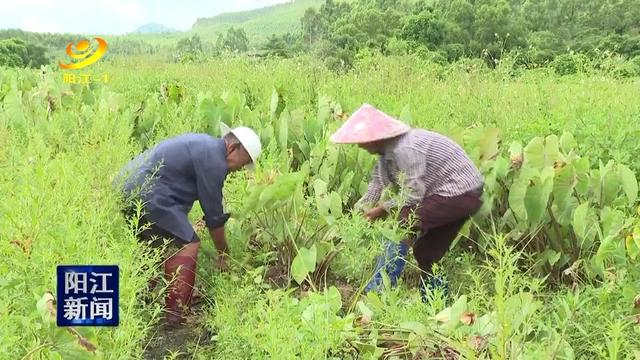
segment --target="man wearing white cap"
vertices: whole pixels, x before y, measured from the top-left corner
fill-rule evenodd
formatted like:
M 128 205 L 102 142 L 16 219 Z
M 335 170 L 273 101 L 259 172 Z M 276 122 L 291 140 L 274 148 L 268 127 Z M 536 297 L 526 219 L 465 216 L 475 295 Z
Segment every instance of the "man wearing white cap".
M 394 287 L 402 271 L 409 246 L 413 244 L 413 253 L 422 272 L 421 292 L 426 302 L 429 289 L 440 288 L 446 292 L 446 284 L 442 279 L 431 276 L 432 266 L 442 258 L 466 221 L 480 208 L 483 183 L 482 175 L 461 147 L 449 138 L 437 133 L 420 129 L 412 129 L 407 125 L 391 117 L 368 104 L 363 104 L 331 138 L 334 143 L 355 144 L 373 154 L 379 155 L 379 160 L 373 169 L 367 193 L 357 203 L 358 207 L 369 207 L 364 214 L 371 221 L 384 217 L 393 209 L 399 209 L 400 221 L 406 221 L 411 213 L 415 214 L 417 222 L 414 226 L 415 238 L 406 240 L 398 244 L 386 243 L 386 255 L 378 257 L 374 276 L 365 291 L 377 290 L 381 284 L 381 272 L 384 267 Z M 409 193 L 403 205 L 391 200 L 379 203 L 383 189 L 391 185 L 399 185 Z
M 223 137 L 219 139 L 206 134 L 184 134 L 161 142 L 129 162 L 120 173 L 119 178 L 123 183 L 123 192 L 127 199 L 126 216 L 135 217 L 135 200 L 142 201 L 144 212 L 139 222 L 140 230 L 137 235 L 141 239 L 157 246 L 167 239 L 174 250 L 164 262 L 165 279 L 172 282 L 165 301 L 167 321 L 173 326 L 184 322 L 185 309 L 189 309 L 195 280 L 196 265 L 200 241 L 188 219 L 188 214 L 197 199 L 204 212 L 204 219 L 218 252 L 217 265 L 222 271 L 227 269 L 228 248 L 224 232 L 224 225 L 230 215 L 223 212 L 222 191 L 227 174 L 245 167 L 252 167 L 261 152 L 260 139 L 253 130 L 243 127 L 232 129 L 223 124 L 221 126 Z

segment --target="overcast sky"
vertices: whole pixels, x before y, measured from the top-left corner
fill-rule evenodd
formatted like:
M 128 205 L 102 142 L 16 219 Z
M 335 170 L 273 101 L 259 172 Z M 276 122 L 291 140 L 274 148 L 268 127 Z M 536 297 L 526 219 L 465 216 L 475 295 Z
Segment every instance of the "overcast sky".
M 64 32 L 90 34 L 122 34 L 133 31 L 140 26 L 150 22 L 159 23 L 180 30 L 189 30 L 198 17 L 208 17 L 225 12 L 253 9 L 285 2 L 289 0 L 182 0 L 176 1 L 164 0 L 47 0 L 1 0 L 0 5 L 0 29 L 17 28 L 28 31 L 47 32 Z

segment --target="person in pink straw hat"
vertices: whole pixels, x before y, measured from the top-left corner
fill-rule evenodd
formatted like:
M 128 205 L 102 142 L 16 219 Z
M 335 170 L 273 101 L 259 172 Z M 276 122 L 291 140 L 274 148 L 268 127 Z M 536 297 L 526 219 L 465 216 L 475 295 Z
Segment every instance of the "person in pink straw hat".
M 373 169 L 367 192 L 356 204 L 357 208 L 365 209 L 364 216 L 371 221 L 384 217 L 394 209 L 399 210 L 399 221 L 405 223 L 411 214 L 415 214 L 412 239 L 407 239 L 398 244 L 387 242 L 384 254 L 378 257 L 375 272 L 365 291 L 379 290 L 382 280 L 381 272 L 385 270 L 391 281 L 391 286 L 395 285 L 403 270 L 408 249 L 412 245 L 414 255 L 422 272 L 420 289 L 424 301 L 428 301 L 430 291 L 440 288 L 446 294 L 448 286 L 443 278 L 432 276 L 432 266 L 444 256 L 463 225 L 481 206 L 483 178 L 476 166 L 460 146 L 444 135 L 421 129 L 414 129 L 368 104 L 363 104 L 330 138 L 331 142 L 343 144 L 355 144 L 373 154 L 379 155 L 379 160 Z M 401 205 L 392 200 L 380 201 L 383 190 L 392 185 L 400 186 L 407 191 L 406 201 Z

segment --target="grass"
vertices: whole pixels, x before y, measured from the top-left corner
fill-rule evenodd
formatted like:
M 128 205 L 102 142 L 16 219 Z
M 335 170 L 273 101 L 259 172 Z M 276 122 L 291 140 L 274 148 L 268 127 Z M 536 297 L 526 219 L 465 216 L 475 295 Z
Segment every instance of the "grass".
M 109 73 L 112 82 L 92 90 L 66 87 L 58 70 L 41 77 L 30 71 L 0 70 L 0 184 L 0 249 L 2 277 L 0 281 L 0 353 L 12 358 L 79 358 L 87 356 L 73 339 L 44 320 L 35 305 L 46 291 L 55 291 L 55 265 L 85 263 L 121 265 L 121 326 L 115 329 L 85 328 L 81 333 L 96 345 L 102 358 L 141 358 L 158 309 L 143 307 L 137 298 L 153 272 L 146 270 L 154 260 L 146 258 L 119 212 L 119 202 L 110 182 L 123 164 L 143 147 L 131 134 L 135 117 L 143 101 L 159 119 L 151 143 L 176 134 L 205 128 L 197 106 L 197 98 L 208 91 L 217 96 L 225 91 L 243 93 L 251 107 L 268 119 L 272 89 L 279 88 L 289 109 L 302 108 L 306 118 L 315 116 L 319 93 L 338 101 L 347 113 L 367 101 L 396 116 L 409 109 L 413 125 L 447 132 L 457 127 L 481 125 L 499 127 L 506 142 L 570 130 L 577 136 L 581 152 L 604 161 L 612 157 L 631 164 L 638 172 L 637 142 L 631 141 L 640 128 L 640 90 L 637 79 L 620 80 L 596 74 L 559 77 L 544 69 L 515 74 L 509 68 L 469 70 L 463 63 L 444 68 L 407 58 L 363 58 L 352 73 L 334 74 L 310 58 L 288 60 L 231 58 L 185 65 L 135 58 L 114 58 L 91 69 L 94 74 Z M 521 266 L 523 255 L 499 233 L 485 233 L 472 250 L 462 242 L 441 263 L 451 280 L 452 296 L 449 305 L 442 298 L 427 305 L 420 303 L 418 291 L 410 286 L 417 270 L 411 265 L 398 289 L 355 300 L 330 290 L 314 293 L 303 287 L 273 288 L 264 274 L 274 260 L 272 244 L 250 245 L 255 231 L 241 213 L 252 175 L 241 173 L 232 176 L 225 186 L 225 207 L 234 214 L 227 231 L 233 257 L 234 273 L 216 274 L 211 257 L 201 253 L 198 276 L 207 301 L 200 326 L 215 332 L 212 345 L 198 346 L 193 358 L 347 358 L 355 353 L 350 344 L 388 335 L 403 337 L 402 326 L 426 327 L 429 351 L 445 351 L 448 345 L 468 358 L 597 358 L 620 359 L 638 357 L 640 333 L 632 299 L 640 292 L 640 273 L 637 266 L 607 269 L 607 277 L 598 281 L 580 280 L 551 284 Z M 378 244 L 373 241 L 346 246 L 330 270 L 355 290 L 365 282 L 353 269 L 367 274 Z M 475 314 L 474 326 L 435 320 L 447 305 Z M 181 85 L 185 95 L 179 104 L 158 101 L 164 83 Z M 282 156 L 271 148 L 257 177 L 283 170 Z M 370 310 L 369 328 L 353 326 Z M 201 233 L 205 249 L 212 250 L 211 240 Z M 357 236 L 359 222 L 353 221 L 353 229 L 347 229 Z M 487 342 L 481 348 L 470 340 Z M 192 220 L 201 213 L 196 206 Z

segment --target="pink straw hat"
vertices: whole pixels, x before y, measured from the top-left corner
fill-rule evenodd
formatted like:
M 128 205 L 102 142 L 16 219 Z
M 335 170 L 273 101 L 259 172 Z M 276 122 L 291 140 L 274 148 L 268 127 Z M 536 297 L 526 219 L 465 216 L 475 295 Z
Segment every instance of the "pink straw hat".
M 364 104 L 356 111 L 349 118 L 330 138 L 333 143 L 354 144 L 366 143 L 395 137 L 407 133 L 411 128 L 402 122 L 393 118 L 369 104 Z

